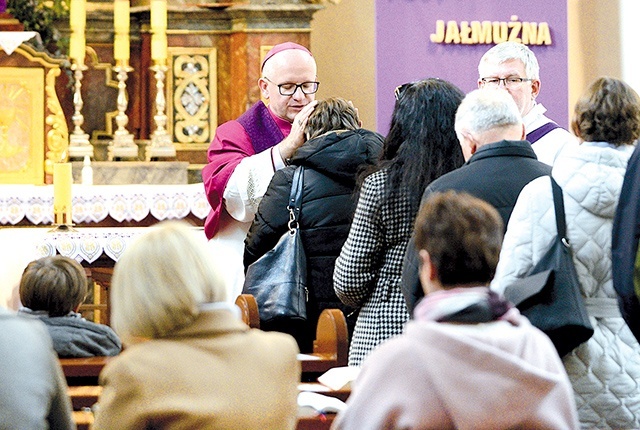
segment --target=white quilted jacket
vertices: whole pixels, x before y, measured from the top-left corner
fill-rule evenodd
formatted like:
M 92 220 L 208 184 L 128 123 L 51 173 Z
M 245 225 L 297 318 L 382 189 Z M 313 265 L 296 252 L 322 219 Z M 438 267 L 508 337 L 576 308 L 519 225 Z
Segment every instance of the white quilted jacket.
M 563 152 L 554 163 L 552 175 L 563 189 L 568 236 L 573 249 L 574 261 L 595 331 L 591 339 L 562 359 L 573 386 L 581 425 L 585 428 L 640 429 L 640 347 L 617 309 L 611 274 L 611 233 L 613 220 L 628 160 L 634 148 L 626 145 L 616 148 L 605 143 L 586 142 L 577 147 Z M 491 287 L 501 292 L 516 278 L 525 276 L 546 252 L 557 234 L 550 181 L 548 177 L 540 177 L 529 184 L 522 190 L 509 222 L 496 275 Z

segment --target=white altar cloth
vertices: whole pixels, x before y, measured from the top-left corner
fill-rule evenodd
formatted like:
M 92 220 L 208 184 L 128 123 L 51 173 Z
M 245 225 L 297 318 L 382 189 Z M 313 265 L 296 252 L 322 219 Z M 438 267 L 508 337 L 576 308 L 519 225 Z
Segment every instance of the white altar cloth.
M 127 221 L 141 221 L 149 215 L 160 221 L 167 219 L 183 219 L 191 213 L 199 219 L 205 219 L 210 209 L 202 183 L 184 185 L 99 185 L 87 186 L 76 184 L 72 185 L 72 218 L 74 223 L 96 223 L 110 217 L 118 222 Z M 0 225 L 15 225 L 26 219 L 33 225 L 41 225 L 52 224 L 54 219 L 53 208 L 53 185 L 38 186 L 34 185 L 0 185 Z

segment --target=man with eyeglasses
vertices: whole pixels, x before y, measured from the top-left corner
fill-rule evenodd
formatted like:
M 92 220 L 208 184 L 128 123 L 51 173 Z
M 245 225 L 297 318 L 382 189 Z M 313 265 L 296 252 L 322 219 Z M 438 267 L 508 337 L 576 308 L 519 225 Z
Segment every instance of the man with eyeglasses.
M 265 193 L 275 171 L 284 167 L 287 161 L 304 142 L 304 131 L 308 117 L 316 106 L 315 95 L 318 88 L 316 61 L 308 49 L 296 43 L 286 42 L 274 46 L 266 55 L 261 66 L 261 76 L 258 82 L 261 94 L 268 104 L 259 101 L 237 119 L 229 121 L 219 126 L 208 150 L 208 163 L 201 172 L 206 194 L 212 209 L 205 222 L 204 230 L 215 256 L 223 260 L 225 269 L 223 274 L 229 290 L 229 296 L 233 299 L 241 292 L 244 279 L 244 270 L 242 262 L 245 238 L 260 201 Z
M 478 88 L 491 87 L 502 88 L 506 89 L 515 101 L 522 115 L 525 127 L 526 138 L 531 144 L 539 160 L 547 164 L 552 165 L 559 151 L 567 144 L 575 144 L 576 140 L 573 135 L 545 116 L 546 109 L 542 104 L 535 102 L 541 87 L 539 75 L 539 65 L 535 55 L 527 46 L 516 42 L 503 42 L 489 49 L 480 60 L 478 67 L 479 76 L 478 83 Z

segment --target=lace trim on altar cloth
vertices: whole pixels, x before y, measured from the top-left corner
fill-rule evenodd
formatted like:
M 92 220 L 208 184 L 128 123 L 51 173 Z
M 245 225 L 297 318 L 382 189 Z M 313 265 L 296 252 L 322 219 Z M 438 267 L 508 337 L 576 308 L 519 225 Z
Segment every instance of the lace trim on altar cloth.
M 150 215 L 160 221 L 167 219 L 181 219 L 187 217 L 190 213 L 200 219 L 205 219 L 210 210 L 202 184 L 191 184 L 187 185 L 132 185 L 92 186 L 72 185 L 72 219 L 74 223 L 98 223 L 109 217 L 119 222 L 128 221 L 140 221 Z M 15 225 L 26 219 L 33 225 L 45 225 L 53 223 L 53 186 L 17 185 L 1 185 L 0 190 L 0 225 Z

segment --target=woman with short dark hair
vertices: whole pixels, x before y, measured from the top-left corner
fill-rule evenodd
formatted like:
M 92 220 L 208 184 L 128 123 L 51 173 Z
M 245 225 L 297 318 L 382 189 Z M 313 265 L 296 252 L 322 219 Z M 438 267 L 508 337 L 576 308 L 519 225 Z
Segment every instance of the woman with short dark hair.
M 245 240 L 244 269 L 274 247 L 280 238 L 288 229 L 289 216 L 287 208 L 294 172 L 300 166 L 304 167 L 302 198 L 299 227 L 301 239 L 307 260 L 307 320 L 303 322 L 286 319 L 268 322 L 261 321 L 261 329 L 287 332 L 295 337 L 302 352 L 312 352 L 316 331 L 317 322 L 323 309 L 340 308 L 345 314 L 350 332 L 352 332 L 356 317 L 353 309 L 342 304 L 334 292 L 332 280 L 335 261 L 348 234 L 357 201 L 357 177 L 362 168 L 375 163 L 382 148 L 383 137 L 377 133 L 361 128 L 357 109 L 347 100 L 335 96 L 319 102 L 309 117 L 305 130 L 308 141 L 298 149 L 290 161 L 290 166 L 276 172 L 258 208 L 255 219 Z

